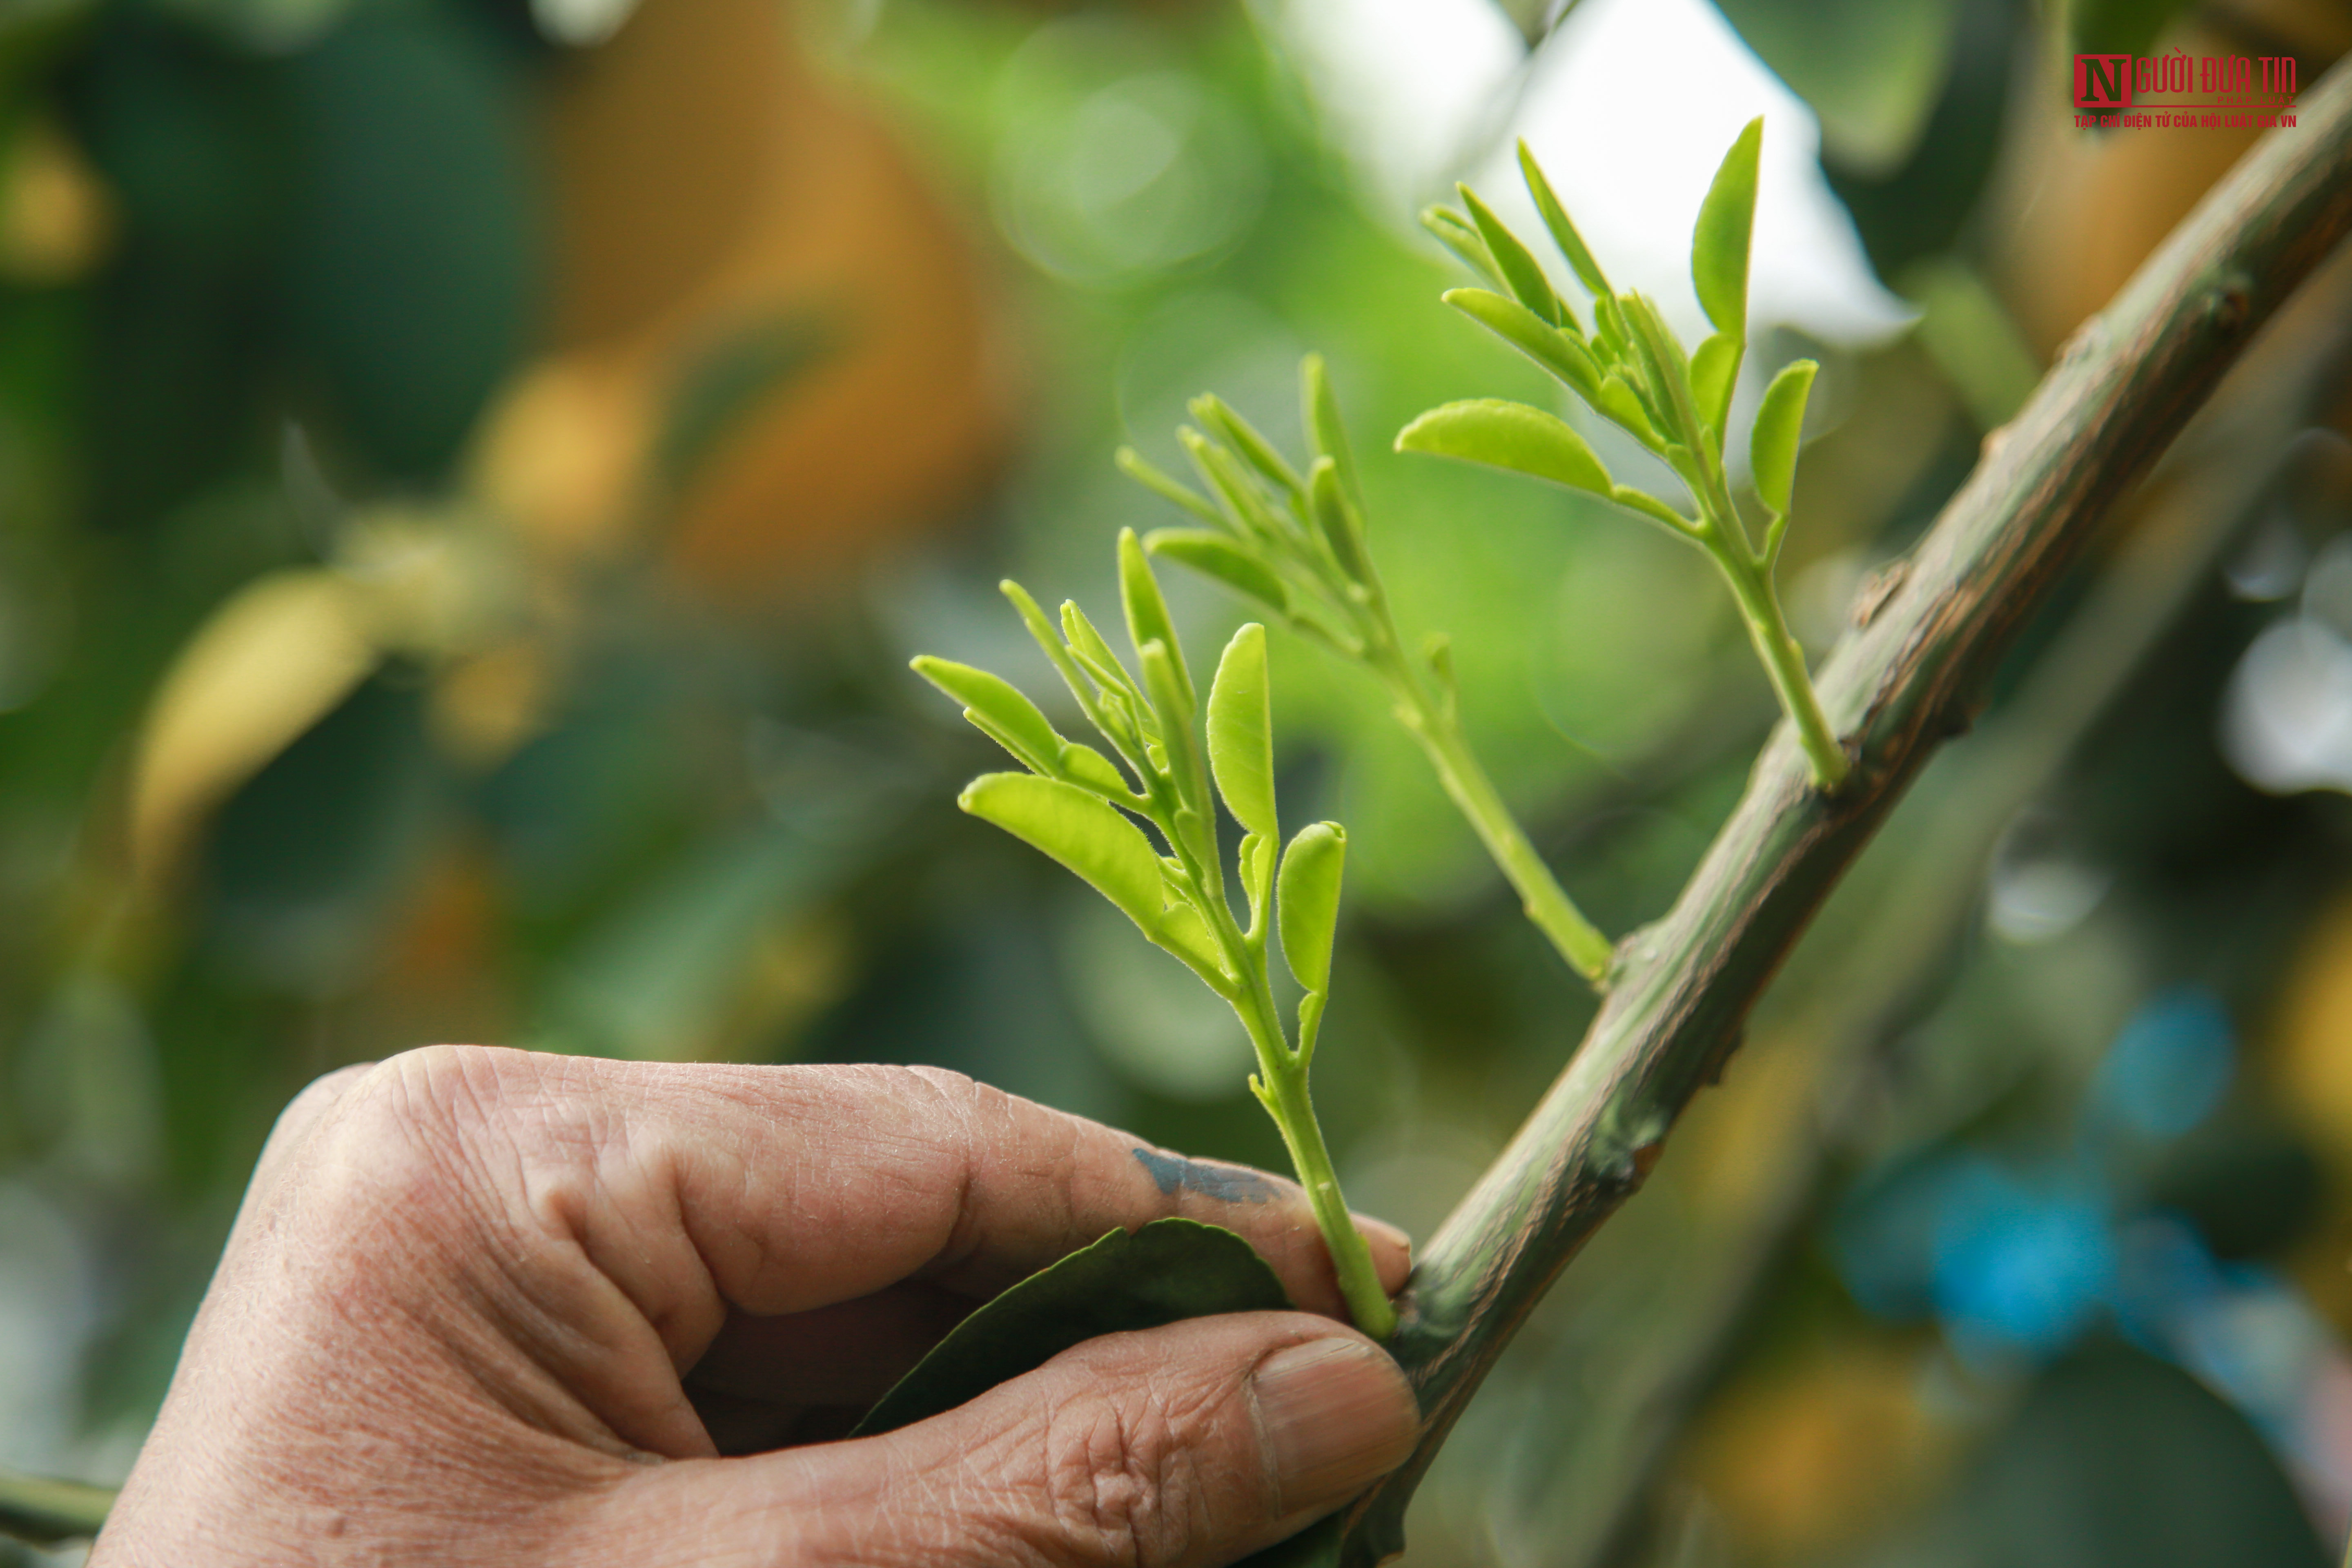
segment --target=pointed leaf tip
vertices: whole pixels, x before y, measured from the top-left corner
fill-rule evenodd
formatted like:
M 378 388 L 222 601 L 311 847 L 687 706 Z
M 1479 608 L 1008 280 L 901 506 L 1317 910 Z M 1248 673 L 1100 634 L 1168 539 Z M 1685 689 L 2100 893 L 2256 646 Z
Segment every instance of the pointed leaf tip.
M 1467 185 L 1456 187 L 1484 242 L 1514 297 L 1546 323 L 1556 326 L 1563 318 L 1562 307 L 1539 264 L 1525 246 Z
M 1031 700 L 1010 683 L 991 672 L 926 654 L 909 661 L 914 671 L 964 707 L 964 717 L 1035 773 L 1055 774 L 1066 742 Z
M 1588 292 L 1597 297 L 1613 293 L 1603 272 L 1570 218 L 1524 139 L 1517 143 L 1518 161 L 1525 183 L 1550 235 Z
M 1173 560 L 1278 613 L 1288 613 L 1288 589 L 1279 575 L 1253 551 L 1224 533 L 1197 529 L 1161 529 L 1144 537 L 1143 547 L 1149 554 Z
M 1698 299 L 1710 321 L 1722 332 L 1744 339 L 1752 222 L 1757 193 L 1763 120 L 1760 116 L 1745 127 L 1724 158 L 1700 209 L 1694 233 L 1691 269 Z
M 1399 433 L 1395 449 L 1457 458 L 1513 470 L 1605 496 L 1612 494 L 1612 483 L 1604 467 L 1578 432 L 1554 415 L 1520 403 L 1485 399 L 1453 403 L 1426 412 Z

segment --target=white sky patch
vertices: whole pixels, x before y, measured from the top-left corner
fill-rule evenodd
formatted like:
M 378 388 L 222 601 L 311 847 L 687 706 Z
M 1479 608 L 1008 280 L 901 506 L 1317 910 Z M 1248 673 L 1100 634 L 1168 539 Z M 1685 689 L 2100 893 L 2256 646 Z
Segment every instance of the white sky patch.
M 1482 142 L 1495 150 L 1468 181 L 1540 254 L 1559 282 L 1570 277 L 1548 243 L 1513 163 L 1513 141 L 1525 137 L 1614 286 L 1652 294 L 1688 344 L 1707 333 L 1689 278 L 1690 227 L 1718 163 L 1742 127 L 1759 113 L 1767 117 L 1750 277 L 1750 342 L 1771 325 L 1788 325 L 1828 344 L 1862 348 L 1902 331 L 1914 313 L 1875 279 L 1850 219 L 1818 166 L 1819 124 L 1810 109 L 1766 68 L 1707 0 L 1582 0 L 1535 60 L 1522 94 L 1516 75 L 1523 56 L 1515 33 L 1489 0 L 1276 0 L 1272 20 L 1299 62 L 1326 121 L 1376 197 L 1402 221 L 1419 203 L 1445 197 L 1454 161 Z M 1512 122 L 1500 121 L 1518 93 Z
M 1405 221 L 1456 174 L 1460 159 L 1481 144 L 1495 127 L 1526 52 L 1517 31 L 1492 0 L 1263 0 L 1263 20 L 1297 65 L 1335 142 L 1347 152 L 1365 186 L 1389 216 Z

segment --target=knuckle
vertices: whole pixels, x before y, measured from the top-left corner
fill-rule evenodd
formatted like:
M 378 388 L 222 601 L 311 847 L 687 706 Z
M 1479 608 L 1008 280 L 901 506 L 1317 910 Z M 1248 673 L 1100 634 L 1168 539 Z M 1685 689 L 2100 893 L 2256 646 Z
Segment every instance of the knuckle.
M 1161 1389 L 1146 1387 L 1137 1397 L 1099 1401 L 1077 1400 L 1053 1412 L 1042 1430 L 1040 1533 L 1032 1544 L 1047 1563 L 1144 1568 L 1183 1560 L 1202 1524 L 1204 1499 L 1200 1463 L 1202 1413 L 1197 1407 L 1172 1400 Z
M 331 1203 L 428 1213 L 444 1207 L 464 1189 L 466 1174 L 478 1156 L 481 1138 L 500 1121 L 497 1106 L 512 1068 L 491 1048 L 468 1046 L 432 1046 L 395 1055 L 344 1085 L 333 1103 L 328 1125 L 321 1130 L 320 1196 Z

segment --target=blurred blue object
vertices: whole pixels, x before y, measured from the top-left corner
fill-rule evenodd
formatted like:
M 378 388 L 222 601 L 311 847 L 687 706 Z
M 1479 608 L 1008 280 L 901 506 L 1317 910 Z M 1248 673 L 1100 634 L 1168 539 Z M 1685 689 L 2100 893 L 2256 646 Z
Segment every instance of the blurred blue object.
M 1979 1156 L 1963 1158 L 1936 1219 L 1932 1247 L 1931 1289 L 1937 1313 L 1958 1348 L 1990 1352 L 2022 1352 L 2041 1357 L 2060 1352 L 2095 1320 L 2115 1276 L 2116 1262 L 2107 1194 L 2084 1173 L 2063 1173 L 2030 1180 Z
M 2230 1019 L 2219 997 L 2202 986 L 2181 986 L 2163 991 L 2138 1009 L 2112 1045 L 2094 1080 L 2087 1111 L 2097 1126 L 2120 1128 L 2151 1140 L 2179 1138 L 2202 1122 L 2219 1104 L 2233 1077 L 2235 1044 Z

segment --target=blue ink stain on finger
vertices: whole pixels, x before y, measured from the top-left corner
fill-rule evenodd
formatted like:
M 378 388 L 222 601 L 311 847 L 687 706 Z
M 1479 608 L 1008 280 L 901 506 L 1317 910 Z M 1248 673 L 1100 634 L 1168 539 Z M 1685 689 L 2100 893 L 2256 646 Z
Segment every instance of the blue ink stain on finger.
M 1181 1189 L 1229 1203 L 1259 1204 L 1269 1202 L 1281 1195 L 1282 1186 L 1270 1177 L 1245 1167 L 1195 1161 L 1139 1145 L 1131 1152 L 1151 1176 L 1162 1195 L 1173 1195 Z

